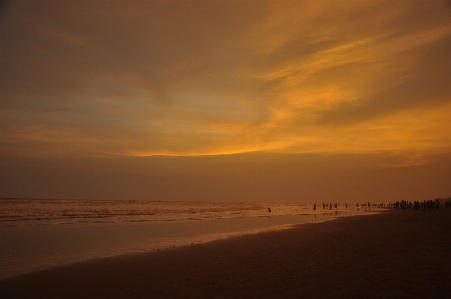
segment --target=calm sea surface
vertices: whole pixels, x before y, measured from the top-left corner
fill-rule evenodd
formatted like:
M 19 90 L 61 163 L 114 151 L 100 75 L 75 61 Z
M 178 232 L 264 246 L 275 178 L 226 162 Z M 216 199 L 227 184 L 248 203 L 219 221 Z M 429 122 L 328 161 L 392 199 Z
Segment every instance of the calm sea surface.
M 357 215 L 367 212 L 353 207 L 347 208 L 340 206 L 336 209 L 324 209 L 320 205 L 316 211 L 310 205 L 294 204 L 260 204 L 238 203 L 182 202 L 126 201 L 82 200 L 4 199 L 0 199 L 0 279 L 6 278 L 32 271 L 40 270 L 54 266 L 123 254 L 155 250 L 204 242 L 242 234 L 258 233 L 264 231 L 286 229 L 298 224 L 324 221 L 343 216 Z M 272 208 L 269 214 L 267 208 Z

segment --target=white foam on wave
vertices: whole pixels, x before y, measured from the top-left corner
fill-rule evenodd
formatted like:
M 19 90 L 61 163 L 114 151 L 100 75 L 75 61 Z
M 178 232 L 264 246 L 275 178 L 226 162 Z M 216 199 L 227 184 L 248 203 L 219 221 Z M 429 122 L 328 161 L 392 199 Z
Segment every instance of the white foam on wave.
M 75 223 L 86 222 L 97 222 L 101 221 L 108 222 L 114 221 L 119 222 L 184 220 L 192 218 L 192 214 L 196 214 L 196 219 L 217 219 L 262 212 L 264 210 L 262 206 L 257 204 L 227 203 L 185 202 L 141 201 L 95 200 L 72 200 L 24 199 L 2 199 L 0 202 L 0 226 L 5 225 L 9 226 L 14 225 L 38 225 L 56 223 L 61 222 L 56 220 L 63 219 L 67 222 Z

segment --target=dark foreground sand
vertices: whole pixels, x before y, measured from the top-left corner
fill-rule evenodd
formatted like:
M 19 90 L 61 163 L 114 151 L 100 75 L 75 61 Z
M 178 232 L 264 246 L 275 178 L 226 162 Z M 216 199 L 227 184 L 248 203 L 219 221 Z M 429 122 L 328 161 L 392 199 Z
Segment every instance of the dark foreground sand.
M 237 237 L 230 239 L 154 252 L 99 260 L 57 268 L 0 281 L 0 293 L 2 298 L 232 298 L 451 298 L 451 209 L 436 211 L 388 211 L 377 215 L 349 217 L 323 223 L 302 225 L 295 229 Z

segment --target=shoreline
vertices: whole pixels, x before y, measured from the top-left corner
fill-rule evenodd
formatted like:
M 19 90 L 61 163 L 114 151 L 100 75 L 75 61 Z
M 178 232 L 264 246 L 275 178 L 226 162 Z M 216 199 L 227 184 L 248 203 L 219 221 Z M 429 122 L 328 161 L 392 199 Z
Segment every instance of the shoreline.
M 183 246 L 208 242 L 240 235 L 252 234 L 269 231 L 286 229 L 298 224 L 313 222 L 315 223 L 332 219 L 337 217 L 353 215 L 352 211 L 330 211 L 316 214 L 272 215 L 218 219 L 192 220 L 145 222 L 91 223 L 75 223 L 67 225 L 45 225 L 17 226 L 0 228 L 2 243 L 0 247 L 0 280 L 32 272 L 40 271 L 54 267 L 104 258 Z M 42 240 L 48 241 L 43 244 Z
M 183 246 L 161 250 L 86 261 L 21 275 L 0 281 L 0 292 L 11 298 L 29 297 L 38 298 L 95 298 L 104 297 L 127 298 L 172 298 L 176 297 L 189 298 L 209 297 L 222 298 L 273 298 L 277 297 L 288 298 L 372 298 L 393 297 L 440 298 L 451 291 L 451 257 L 448 252 L 451 247 L 451 209 L 436 211 L 409 211 L 389 210 L 370 215 L 342 217 L 326 222 L 302 224 L 290 229 L 230 237 L 205 243 Z

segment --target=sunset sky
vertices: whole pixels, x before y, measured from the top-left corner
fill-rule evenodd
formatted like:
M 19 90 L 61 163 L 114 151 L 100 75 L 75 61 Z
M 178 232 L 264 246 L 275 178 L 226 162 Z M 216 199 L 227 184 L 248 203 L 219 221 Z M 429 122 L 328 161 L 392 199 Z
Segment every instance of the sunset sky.
M 0 92 L 1 122 L 0 197 L 123 199 L 282 202 L 385 202 L 404 199 L 417 200 L 451 197 L 451 3 L 447 1 L 115 1 L 18 1 L 2 2 L 0 14 L 1 70 Z

